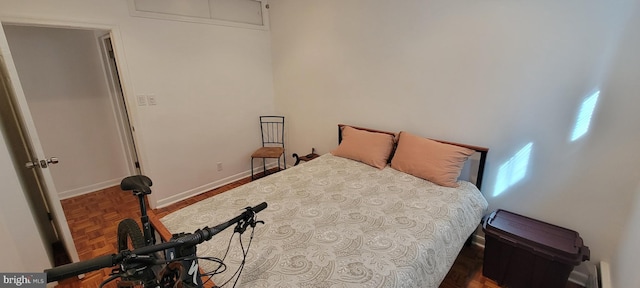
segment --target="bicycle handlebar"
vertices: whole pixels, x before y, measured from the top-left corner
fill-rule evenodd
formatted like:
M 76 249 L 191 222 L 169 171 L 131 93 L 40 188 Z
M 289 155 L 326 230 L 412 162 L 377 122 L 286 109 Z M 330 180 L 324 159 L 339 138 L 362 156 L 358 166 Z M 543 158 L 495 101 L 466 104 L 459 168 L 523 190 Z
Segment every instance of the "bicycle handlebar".
M 215 235 L 224 230 L 230 226 L 243 220 L 247 221 L 252 218 L 255 214 L 265 209 L 268 205 L 265 201 L 253 207 L 247 207 L 245 212 L 230 220 L 210 228 L 206 227 L 197 230 L 192 234 L 183 236 L 172 241 L 143 247 L 129 251 L 129 250 L 119 252 L 121 253 L 102 256 L 87 260 L 63 265 L 49 269 L 43 270 L 47 275 L 47 282 L 52 282 L 104 268 L 112 267 L 121 263 L 127 254 L 136 255 L 145 255 L 154 253 L 163 250 L 184 246 L 194 246 L 209 240 Z
M 44 271 L 47 275 L 47 282 L 51 282 L 56 281 L 81 274 L 97 270 L 103 268 L 115 266 L 114 259 L 117 255 L 115 253 L 110 255 L 101 256 L 89 260 L 72 263 L 48 269 Z
M 242 220 L 247 220 L 254 216 L 254 214 L 259 212 L 266 208 L 268 203 L 263 202 L 253 208 L 247 207 L 247 211 L 236 217 L 224 223 L 215 226 L 210 228 L 206 227 L 202 229 L 197 230 L 192 234 L 181 237 L 175 240 L 177 242 L 181 242 L 189 246 L 197 245 L 205 241 L 209 240 L 215 235 L 224 230 L 230 226 Z M 146 247 L 140 248 L 142 249 Z

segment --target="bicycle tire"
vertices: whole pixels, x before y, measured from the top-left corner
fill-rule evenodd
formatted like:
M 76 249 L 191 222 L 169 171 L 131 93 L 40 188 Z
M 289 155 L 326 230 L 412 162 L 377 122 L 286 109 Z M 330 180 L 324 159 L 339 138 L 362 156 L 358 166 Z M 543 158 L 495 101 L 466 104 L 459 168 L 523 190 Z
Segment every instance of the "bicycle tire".
M 121 221 L 118 225 L 118 230 L 117 234 L 118 238 L 118 252 L 125 250 L 137 249 L 145 246 L 145 242 L 144 237 L 140 228 L 137 222 L 130 218 L 128 218 Z M 134 247 L 130 247 L 129 243 L 130 244 Z

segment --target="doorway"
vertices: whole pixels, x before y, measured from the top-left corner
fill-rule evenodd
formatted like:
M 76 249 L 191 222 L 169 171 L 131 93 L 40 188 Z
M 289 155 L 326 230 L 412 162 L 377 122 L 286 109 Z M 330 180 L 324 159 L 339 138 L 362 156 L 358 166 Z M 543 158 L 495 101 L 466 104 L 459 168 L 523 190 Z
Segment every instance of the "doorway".
M 68 232 L 67 224 L 59 200 L 118 185 L 122 178 L 139 172 L 139 164 L 117 70 L 116 60 L 103 56 L 108 53 L 106 43 L 110 46 L 109 30 L 61 28 L 2 23 L 2 27 L 10 50 L 11 64 L 15 66 L 14 89 L 24 93 L 13 93 L 11 87 L 4 88 L 2 108 L 2 126 L 10 141 L 12 157 L 31 206 L 50 259 L 54 262 L 52 244 L 63 241 L 73 261 L 79 260 L 73 242 Z M 33 163 L 32 169 L 25 169 L 25 163 Z M 41 167 L 39 158 L 45 162 Z

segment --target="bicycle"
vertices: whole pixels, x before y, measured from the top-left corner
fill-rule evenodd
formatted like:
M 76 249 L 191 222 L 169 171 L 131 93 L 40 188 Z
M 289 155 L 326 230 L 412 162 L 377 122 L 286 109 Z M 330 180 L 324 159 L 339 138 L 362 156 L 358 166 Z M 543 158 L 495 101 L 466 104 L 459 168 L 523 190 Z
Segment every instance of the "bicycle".
M 119 223 L 118 232 L 118 253 L 97 257 L 92 259 L 64 265 L 45 270 L 47 277 L 47 282 L 53 282 L 104 268 L 114 267 L 109 278 L 101 283 L 100 288 L 115 279 L 122 278 L 117 287 L 168 287 L 201 288 L 214 275 L 225 271 L 224 259 L 197 256 L 197 245 L 209 240 L 214 236 L 232 225 L 236 224 L 232 237 L 237 233 L 242 234 L 250 227 L 252 228 L 250 240 L 246 250 L 243 249 L 245 258 L 253 237 L 253 230 L 258 223 L 265 223 L 257 220 L 256 214 L 267 207 L 267 203 L 263 202 L 253 207 L 246 207 L 244 212 L 229 221 L 217 225 L 211 228 L 207 227 L 197 230 L 192 233 L 184 233 L 174 234 L 169 242 L 155 244 L 153 230 L 149 222 L 144 201 L 144 196 L 150 193 L 151 180 L 143 174 L 124 178 L 120 186 L 124 190 L 132 190 L 140 200 L 144 235 L 134 219 L 127 218 Z M 201 275 L 197 260 L 207 260 L 217 262 L 219 266 L 215 270 Z M 225 281 L 222 286 L 226 285 L 235 277 L 234 287 L 240 277 L 245 262 L 243 258 L 242 264 L 229 280 Z M 202 282 L 202 276 L 209 276 L 208 280 Z M 130 250 L 129 245 L 135 246 Z

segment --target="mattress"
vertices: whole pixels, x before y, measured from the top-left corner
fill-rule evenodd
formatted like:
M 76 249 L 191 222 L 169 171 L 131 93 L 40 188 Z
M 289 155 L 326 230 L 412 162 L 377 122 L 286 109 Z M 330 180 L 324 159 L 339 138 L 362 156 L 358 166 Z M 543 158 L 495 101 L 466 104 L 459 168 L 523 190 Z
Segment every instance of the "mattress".
M 388 167 L 381 170 L 355 161 L 326 154 L 316 159 L 252 182 L 181 209 L 162 218 L 161 222 L 173 233 L 194 231 L 205 226 L 213 226 L 239 215 L 245 207 L 267 202 L 269 207 L 258 214 L 258 219 L 266 223 L 256 226 L 244 269 L 238 282 L 238 287 L 438 287 L 452 265 L 467 238 L 477 227 L 488 205 L 482 194 L 471 182 L 459 181 L 459 188 L 443 187 Z M 216 235 L 213 239 L 198 246 L 198 256 L 223 257 L 233 231 L 232 227 Z M 214 276 L 213 281 L 219 286 L 232 277 L 243 258 L 240 244 L 235 238 L 224 261 L 227 267 L 225 272 Z M 201 260 L 199 264 L 206 272 L 216 268 L 217 263 Z M 247 247 L 251 234 L 249 230 L 242 235 L 242 246 Z

